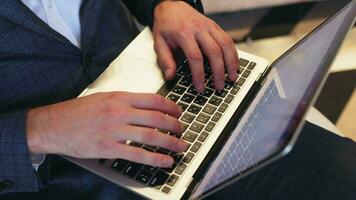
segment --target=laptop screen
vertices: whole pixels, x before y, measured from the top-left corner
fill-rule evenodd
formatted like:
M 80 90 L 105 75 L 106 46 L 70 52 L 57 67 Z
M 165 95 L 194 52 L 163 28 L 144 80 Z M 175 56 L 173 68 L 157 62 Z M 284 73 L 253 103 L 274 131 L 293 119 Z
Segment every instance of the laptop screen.
M 354 21 L 356 12 L 356 7 L 355 2 L 351 1 L 345 7 L 335 14 L 319 27 L 307 36 L 275 62 L 272 64 L 272 69 L 268 75 L 265 82 L 236 127 L 229 137 L 214 161 L 210 165 L 204 176 L 193 193 L 192 198 L 198 198 L 212 193 L 234 182 L 258 166 L 289 151 L 296 138 L 298 125 L 303 121 L 303 117 L 307 109 L 316 95 L 319 88 L 327 72 L 329 67 L 347 32 Z

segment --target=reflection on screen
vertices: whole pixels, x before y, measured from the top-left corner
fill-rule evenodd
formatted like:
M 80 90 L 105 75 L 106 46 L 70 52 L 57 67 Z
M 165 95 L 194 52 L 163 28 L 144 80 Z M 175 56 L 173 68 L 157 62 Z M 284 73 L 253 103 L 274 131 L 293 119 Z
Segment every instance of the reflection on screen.
M 306 107 L 314 95 L 315 90 L 328 67 L 324 63 L 325 59 L 333 56 L 329 50 L 333 48 L 334 42 L 339 40 L 343 35 L 338 32 L 347 32 L 349 20 L 345 20 L 346 17 L 350 18 L 350 15 L 354 15 L 354 6 L 351 4 L 319 30 L 310 35 L 292 51 L 287 55 L 274 64 L 274 68 L 268 76 L 267 80 L 230 137 L 213 163 L 212 163 L 200 184 L 194 193 L 193 198 L 198 197 L 229 179 L 235 177 L 244 173 L 275 153 L 287 144 L 293 133 L 289 131 L 291 126 L 297 124 L 301 119 L 301 112 L 304 113 Z

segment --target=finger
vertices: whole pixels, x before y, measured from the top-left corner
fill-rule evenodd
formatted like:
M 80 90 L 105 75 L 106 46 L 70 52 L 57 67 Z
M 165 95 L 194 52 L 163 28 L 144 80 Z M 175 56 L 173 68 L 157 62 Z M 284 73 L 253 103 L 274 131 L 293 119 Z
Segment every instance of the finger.
M 224 62 L 222 53 L 221 49 L 214 39 L 212 38 L 210 34 L 204 33 L 200 34 L 197 34 L 197 39 L 199 43 L 209 60 L 213 74 L 214 83 L 217 90 L 223 90 L 224 86 L 224 73 L 225 69 L 224 68 Z
M 141 109 L 153 110 L 161 112 L 179 118 L 182 113 L 182 109 L 176 104 L 172 101 L 165 98 L 164 97 L 157 94 L 132 94 L 126 97 L 128 97 L 127 101 L 128 100 L 134 108 Z
M 158 56 L 159 65 L 164 72 L 165 77 L 167 80 L 171 80 L 174 78 L 176 69 L 176 64 L 173 58 L 173 56 L 172 52 L 170 48 L 163 38 L 159 35 L 155 37 L 154 48 Z
M 237 77 L 237 73 L 239 68 L 238 65 L 238 54 L 233 41 L 232 40 L 223 30 L 219 29 L 215 29 L 211 31 L 210 32 L 210 33 L 218 44 L 222 50 L 223 55 L 224 63 L 227 69 L 229 79 L 232 81 L 236 81 Z
M 176 35 L 178 45 L 183 51 L 188 60 L 192 74 L 193 78 L 193 82 L 195 87 L 198 92 L 203 92 L 204 90 L 205 80 L 203 64 L 203 57 L 198 45 L 197 42 L 193 36 L 185 36 L 183 37 L 179 35 L 177 37 Z
M 160 112 L 156 111 L 145 110 L 133 109 L 130 114 L 131 116 L 128 123 L 135 125 L 147 127 L 155 128 L 175 133 L 179 133 L 183 132 L 184 128 L 182 124 L 175 118 Z
M 186 151 L 188 147 L 187 143 L 186 143 L 179 139 L 175 137 L 165 134 L 162 133 L 156 130 L 151 128 L 132 126 L 126 126 L 124 127 L 120 127 L 120 133 L 116 132 L 115 134 L 114 132 L 114 138 L 118 140 L 128 140 L 136 142 L 150 145 L 160 147 L 176 152 L 182 152 Z
M 117 143 L 117 145 L 113 148 L 116 152 L 116 157 L 123 159 L 132 161 L 138 163 L 159 167 L 168 167 L 172 166 L 173 162 L 173 158 L 167 155 L 156 153 L 150 152 L 140 148 L 130 146 L 126 144 Z

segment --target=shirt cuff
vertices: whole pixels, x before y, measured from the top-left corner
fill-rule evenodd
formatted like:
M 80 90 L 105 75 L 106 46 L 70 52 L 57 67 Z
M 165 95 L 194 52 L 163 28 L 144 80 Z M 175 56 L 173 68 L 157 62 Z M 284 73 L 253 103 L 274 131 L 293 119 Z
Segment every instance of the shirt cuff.
M 35 154 L 31 153 L 31 159 L 33 168 L 37 171 L 38 171 L 39 166 L 43 163 L 46 157 L 46 155 L 44 154 Z

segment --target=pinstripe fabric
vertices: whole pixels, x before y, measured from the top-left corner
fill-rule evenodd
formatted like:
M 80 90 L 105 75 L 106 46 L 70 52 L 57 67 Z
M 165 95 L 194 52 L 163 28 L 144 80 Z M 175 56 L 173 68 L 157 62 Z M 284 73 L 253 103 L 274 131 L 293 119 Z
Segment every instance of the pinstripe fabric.
M 104 71 L 108 65 L 138 33 L 123 3 L 119 1 L 87 0 L 83 2 L 80 13 L 82 30 L 82 51 L 72 44 L 63 36 L 53 30 L 18 0 L 0 0 L 0 7 L 0 183 L 5 180 L 13 182 L 14 186 L 10 188 L 0 188 L 0 194 L 18 192 L 51 191 L 46 197 L 50 197 L 55 193 L 70 197 L 63 187 L 72 191 L 85 186 L 98 192 L 99 196 L 111 195 L 123 195 L 122 191 L 118 193 L 113 192 L 117 187 L 55 156 L 47 156 L 46 162 L 40 168 L 37 174 L 32 167 L 26 141 L 25 127 L 27 109 L 38 106 L 51 104 L 76 97 L 82 90 Z M 150 0 L 136 0 L 136 7 L 131 3 L 130 9 L 145 11 L 149 8 L 139 8 L 138 5 L 150 6 Z M 138 18 L 151 19 L 151 13 L 137 12 Z M 41 192 L 36 194 L 36 198 L 42 198 Z M 78 178 L 87 177 L 82 181 L 74 181 Z M 98 188 L 104 188 L 108 186 L 102 193 Z

